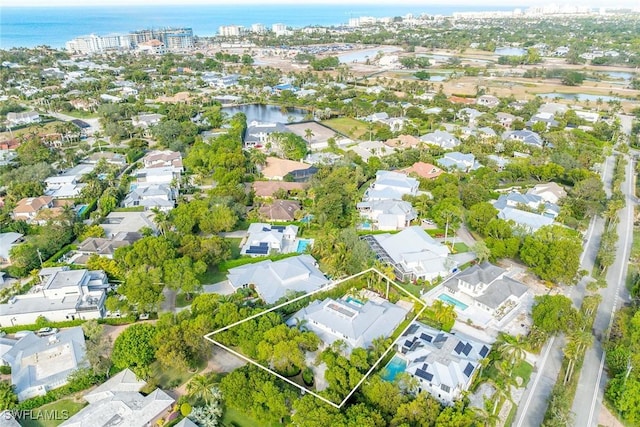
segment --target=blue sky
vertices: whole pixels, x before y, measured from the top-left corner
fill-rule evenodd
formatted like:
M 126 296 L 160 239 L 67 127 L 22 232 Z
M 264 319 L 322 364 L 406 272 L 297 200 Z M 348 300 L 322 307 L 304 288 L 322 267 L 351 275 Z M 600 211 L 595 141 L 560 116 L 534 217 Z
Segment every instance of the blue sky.
M 2 0 L 3 6 L 40 7 L 71 6 L 109 6 L 130 5 L 205 4 L 216 5 L 214 4 L 230 5 L 229 0 L 186 0 L 182 1 L 176 0 Z M 595 7 L 603 6 L 612 7 L 639 7 L 639 0 L 614 0 L 610 2 L 603 2 L 595 0 L 571 1 L 565 1 L 555 0 L 556 4 L 574 4 Z M 487 11 L 493 5 L 526 7 L 532 5 L 543 5 L 555 2 L 551 0 L 484 0 L 483 4 L 487 6 Z M 376 4 L 389 5 L 388 0 L 312 0 L 304 3 L 326 4 L 330 3 L 351 4 Z M 235 0 L 233 4 L 300 4 L 300 0 Z M 396 4 L 423 5 L 434 5 L 443 4 L 443 0 L 398 0 Z M 479 5 L 473 0 L 446 0 L 447 5 Z

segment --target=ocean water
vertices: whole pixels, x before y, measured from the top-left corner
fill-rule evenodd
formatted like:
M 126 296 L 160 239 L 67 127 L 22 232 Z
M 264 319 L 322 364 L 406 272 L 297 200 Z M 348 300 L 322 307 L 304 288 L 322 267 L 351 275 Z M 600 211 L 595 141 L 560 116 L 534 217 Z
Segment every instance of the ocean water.
M 195 35 L 204 36 L 216 35 L 220 25 L 241 25 L 247 27 L 260 22 L 268 28 L 273 24 L 280 23 L 294 27 L 302 27 L 310 25 L 321 25 L 325 26 L 346 24 L 351 17 L 370 16 L 378 17 L 401 16 L 411 13 L 417 15 L 424 13 L 435 15 L 450 15 L 455 11 L 511 10 L 518 6 L 505 6 L 501 7 L 472 5 L 468 6 L 422 5 L 363 5 L 337 4 L 323 5 L 315 4 L 302 6 L 280 5 L 223 5 L 141 6 L 25 8 L 0 7 L 0 49 L 46 45 L 57 48 L 64 47 L 65 42 L 78 36 L 90 34 L 104 35 L 149 28 L 170 27 L 192 27 Z

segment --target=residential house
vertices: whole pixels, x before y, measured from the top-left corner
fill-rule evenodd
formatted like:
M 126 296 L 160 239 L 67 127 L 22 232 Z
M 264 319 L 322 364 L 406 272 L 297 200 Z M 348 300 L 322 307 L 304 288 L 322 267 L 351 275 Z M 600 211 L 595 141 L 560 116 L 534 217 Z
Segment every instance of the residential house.
M 451 152 L 445 154 L 443 158 L 437 160 L 439 165 L 446 169 L 455 169 L 463 172 L 467 172 L 478 169 L 481 165 L 475 160 L 475 156 L 472 154 L 465 154 L 458 152 Z
M 440 147 L 444 149 L 452 149 L 460 145 L 460 140 L 453 135 L 448 132 L 437 130 L 436 131 L 423 135 L 419 139 L 424 142 L 428 144 L 433 145 Z
M 457 400 L 463 397 L 464 392 L 468 390 L 476 373 L 481 367 L 480 361 L 488 356 L 490 345 L 464 336 L 460 334 L 452 334 L 432 328 L 416 321 L 412 323 L 400 339 L 397 345 L 397 354 L 406 364 L 406 372 L 418 381 L 418 393 L 425 391 L 440 402 L 446 405 L 451 405 Z
M 119 103 L 123 101 L 124 100 L 120 97 L 108 94 L 102 94 L 99 96 L 102 101 L 103 101 L 111 103 Z
M 275 200 L 272 202 L 264 205 L 259 208 L 259 213 L 261 217 L 269 221 L 284 222 L 294 221 L 296 218 L 296 213 L 301 210 L 301 206 L 300 202 L 287 200 Z
M 160 40 L 152 39 L 147 41 L 138 43 L 137 47 L 137 51 L 141 53 L 149 54 L 154 55 L 161 55 L 166 53 L 166 48 L 164 44 Z
M 476 129 L 474 134 L 478 139 L 482 141 L 493 138 L 497 137 L 497 132 L 496 134 L 495 130 L 490 127 L 486 126 L 482 127 L 480 127 Z
M 97 164 L 100 160 L 104 159 L 107 163 L 115 166 L 122 167 L 126 166 L 126 157 L 122 154 L 110 152 L 98 152 L 94 153 L 85 158 L 83 162 L 89 164 Z
M 4 233 L 0 233 L 0 264 L 11 264 L 11 260 L 10 255 L 11 250 L 18 245 L 23 242 L 24 235 L 20 233 L 12 232 L 8 232 Z
M 150 113 L 146 113 L 144 114 L 140 114 L 132 117 L 132 124 L 134 128 L 138 128 L 143 129 L 144 135 L 146 137 L 151 137 L 151 128 L 156 125 L 161 121 L 164 116 L 160 114 Z
M 538 123 L 544 123 L 547 130 L 551 129 L 553 127 L 557 127 L 560 123 L 554 118 L 554 114 L 545 112 L 537 113 L 531 117 L 529 121 L 526 122 L 526 126 L 531 127 Z
M 379 113 L 374 113 L 364 118 L 363 120 L 368 122 L 375 123 L 380 122 L 384 123 L 385 121 L 389 119 L 389 117 L 388 113 L 384 112 L 377 112 Z
M 54 322 L 81 319 L 94 319 L 103 317 L 105 312 L 104 305 L 106 298 L 106 290 L 109 286 L 106 275 L 103 271 L 75 270 L 69 270 L 68 266 L 41 269 L 39 273 L 40 283 L 32 288 L 29 293 L 13 296 L 6 304 L 0 304 L 0 326 L 8 326 L 34 324 L 39 316 L 44 316 L 49 320 Z
M 381 234 L 365 236 L 367 241 L 380 260 L 393 266 L 397 277 L 403 281 L 420 279 L 432 281 L 440 277 L 446 277 L 456 270 L 458 263 L 454 257 L 450 256 L 450 251 L 448 247 L 438 242 L 427 234 L 423 229 L 417 226 L 411 226 L 396 234 Z
M 327 298 L 323 300 L 315 300 L 291 316 L 287 322 L 288 326 L 295 327 L 299 321 L 306 321 L 304 328 L 316 334 L 322 341 L 326 347 L 338 340 L 345 342 L 348 354 L 354 348 L 369 348 L 375 339 L 381 337 L 386 338 L 391 336 L 395 330 L 405 319 L 409 312 L 407 308 L 392 303 L 382 298 L 375 296 L 363 303 L 350 297 L 338 299 Z
M 95 164 L 80 164 L 62 173 L 46 178 L 45 181 L 46 186 L 45 195 L 53 197 L 54 199 L 61 198 L 74 198 L 78 197 L 82 189 L 87 184 L 81 183 L 82 178 L 86 175 L 92 172 L 95 168 Z
M 413 148 L 418 146 L 423 142 L 416 137 L 409 135 L 400 135 L 400 136 L 388 140 L 383 143 L 393 149 L 404 149 Z
M 507 194 L 502 194 L 493 204 L 496 209 L 501 210 L 506 207 L 510 207 L 522 210 L 534 212 L 553 219 L 559 215 L 560 210 L 559 206 L 549 202 L 547 202 L 538 195 L 528 193 L 526 194 L 522 194 L 514 191 Z
M 461 304 L 454 304 L 456 308 L 463 316 L 468 307 L 473 307 L 487 314 L 493 319 L 499 321 L 519 308 L 528 290 L 526 285 L 506 275 L 506 270 L 490 263 L 485 261 L 458 273 L 443 283 L 442 288 L 444 292 L 438 297 L 446 302 L 453 300 L 464 304 L 467 308 L 461 309 Z
M 64 386 L 68 382 L 69 376 L 78 369 L 90 367 L 85 355 L 86 348 L 83 330 L 79 327 L 72 327 L 47 337 L 40 337 L 33 333 L 29 333 L 22 338 L 8 351 L 2 356 L 4 361 L 11 366 L 11 382 L 20 401 L 37 396 L 45 395 L 48 391 Z
M 149 185 L 153 184 L 158 185 L 162 184 L 170 186 L 180 186 L 181 170 L 171 166 L 165 166 L 163 167 L 141 168 L 132 172 L 131 176 L 135 178 L 138 184 L 142 184 Z
M 305 163 L 313 165 L 332 165 L 342 158 L 341 155 L 329 152 L 315 152 L 307 155 L 303 160 Z
M 408 227 L 412 221 L 418 217 L 410 202 L 399 200 L 372 200 L 370 201 L 364 201 L 357 204 L 357 208 L 362 217 L 373 222 L 373 230 L 379 230 L 390 231 L 399 230 Z
M 244 244 L 241 249 L 241 255 L 248 255 L 253 257 L 264 256 L 276 253 L 286 253 L 295 252 L 297 248 L 296 239 L 298 227 L 294 225 L 281 226 L 264 223 L 252 223 L 249 227 L 247 236 Z
M 517 141 L 524 143 L 524 144 L 539 148 L 544 148 L 544 142 L 541 136 L 535 132 L 528 130 L 515 130 L 513 131 L 506 131 L 502 136 L 503 140 L 508 141 L 510 140 Z
M 548 102 L 541 105 L 538 109 L 538 113 L 546 113 L 554 115 L 562 115 L 567 112 L 569 108 L 566 104 L 559 103 Z
M 165 212 L 174 208 L 177 195 L 177 191 L 166 184 L 150 184 L 142 186 L 133 186 L 132 190 L 128 193 L 122 203 L 123 207 L 128 208 L 142 206 L 146 210 L 152 210 L 155 208 Z
M 406 195 L 413 196 L 417 195 L 419 183 L 417 179 L 408 176 L 402 173 L 381 170 L 376 172 L 376 179 L 367 190 L 363 197 L 363 201 L 386 200 L 401 200 Z
M 567 196 L 567 193 L 564 188 L 560 185 L 554 182 L 544 183 L 538 184 L 526 192 L 529 195 L 533 195 L 539 197 L 546 202 L 554 204 L 558 204 L 559 200 Z
M 8 126 L 12 127 L 15 126 L 38 123 L 42 120 L 41 119 L 38 113 L 34 111 L 27 112 L 11 112 L 7 113 L 6 117 Z
M 114 426 L 143 427 L 158 425 L 161 418 L 168 414 L 175 400 L 162 390 L 157 388 L 149 394 L 144 395 L 140 392 L 147 384 L 144 380 L 139 380 L 130 369 L 125 369 L 112 377 L 104 383 L 84 395 L 84 399 L 90 404 L 62 423 L 60 427 L 110 427 Z
M 424 179 L 434 179 L 441 175 L 445 171 L 429 163 L 421 162 L 416 162 L 412 166 L 398 171 L 410 175 L 414 175 Z
M 471 126 L 475 125 L 477 121 L 484 113 L 472 108 L 463 108 L 458 111 L 456 115 L 457 118 L 466 122 Z
M 17 153 L 13 150 L 1 150 L 0 148 L 0 167 L 3 166 L 8 166 L 14 164 L 17 157 Z
M 385 120 L 383 121 L 389 128 L 392 132 L 398 132 L 402 130 L 405 125 L 408 121 L 409 120 L 403 117 L 392 117 Z
M 307 186 L 305 183 L 280 181 L 254 181 L 251 185 L 256 197 L 270 198 L 274 197 L 274 195 L 280 191 L 283 191 L 287 193 L 292 192 L 304 191 Z
M 459 104 L 471 105 L 476 104 L 476 99 L 472 98 L 463 97 L 455 96 L 451 96 L 447 99 L 452 103 Z
M 33 222 L 40 211 L 44 209 L 49 209 L 53 208 L 53 197 L 47 196 L 36 197 L 24 198 L 19 201 L 11 213 L 14 220 L 20 220 L 28 222 Z
M 171 167 L 177 171 L 184 172 L 182 156 L 181 153 L 168 150 L 155 150 L 146 154 L 141 160 L 145 168 L 149 169 L 152 168 L 160 168 Z
M 273 157 L 267 157 L 266 161 L 266 165 L 262 168 L 261 172 L 264 177 L 270 180 L 284 180 L 285 176 L 295 173 L 299 171 L 304 171 L 312 168 L 312 166 L 301 162 Z
M 514 121 L 518 119 L 517 117 L 511 114 L 502 112 L 498 112 L 497 114 L 496 112 L 496 118 L 499 124 L 505 128 L 506 129 L 510 129 Z
M 580 110 L 575 110 L 575 112 L 576 116 L 590 123 L 596 123 L 600 118 L 599 114 L 597 112 L 593 112 Z
M 229 269 L 228 276 L 229 284 L 235 289 L 252 287 L 267 304 L 272 304 L 284 297 L 299 292 L 308 293 L 319 289 L 331 283 L 317 267 L 316 259 L 305 254 L 276 261 L 267 260 Z
M 500 99 L 495 96 L 491 95 L 482 95 L 476 99 L 476 104 L 479 105 L 485 106 L 489 108 L 497 107 L 500 103 Z
M 107 258 L 112 259 L 116 249 L 130 245 L 141 239 L 142 235 L 136 232 L 121 232 L 107 238 L 97 238 L 91 237 L 86 239 L 79 244 L 76 250 L 77 253 L 83 255 L 82 260 L 75 258 L 73 263 L 81 264 L 92 255 L 96 255 Z
M 512 221 L 526 232 L 530 232 L 531 233 L 536 231 L 544 226 L 553 224 L 554 220 L 553 218 L 535 213 L 530 212 L 507 206 L 501 209 L 498 213 L 498 218 L 507 221 Z
M 385 155 L 389 155 L 393 153 L 393 151 L 388 149 L 386 145 L 380 141 L 361 141 L 355 145 L 349 146 L 345 149 L 355 152 L 363 161 L 368 161 L 369 158 L 374 157 L 384 157 Z

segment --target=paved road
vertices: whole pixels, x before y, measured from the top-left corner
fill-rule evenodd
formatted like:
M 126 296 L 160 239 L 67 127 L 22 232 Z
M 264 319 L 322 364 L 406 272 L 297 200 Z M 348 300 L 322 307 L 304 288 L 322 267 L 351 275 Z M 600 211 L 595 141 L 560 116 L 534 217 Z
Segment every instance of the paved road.
M 535 368 L 536 370 L 529 383 L 519 404 L 514 425 L 516 427 L 536 427 L 541 426 L 548 403 L 548 400 L 560 370 L 563 356 L 564 339 L 558 337 L 549 341 L 542 350 L 540 359 Z M 601 235 L 604 229 L 604 220 L 600 218 L 593 218 L 585 235 L 584 249 L 580 259 L 581 269 L 591 272 L 598 252 Z M 586 285 L 589 279 L 585 278 L 573 287 L 567 287 L 561 290 L 571 298 L 575 305 L 579 307 L 586 291 Z M 615 161 L 612 155 L 606 158 L 602 171 L 602 178 L 605 190 L 609 196 Z
M 594 323 L 594 328 L 595 337 L 593 345 L 586 351 L 572 410 L 574 414 L 574 424 L 578 426 L 591 427 L 597 424 L 605 386 L 607 381 L 606 374 L 603 369 L 604 365 L 604 354 L 601 340 L 607 336 L 616 310 L 622 302 L 628 301 L 629 297 L 625 284 L 626 280 L 627 267 L 633 235 L 633 216 L 635 201 L 633 194 L 634 179 L 633 175 L 634 162 L 627 156 L 626 179 L 622 186 L 626 201 L 626 206 L 619 214 L 619 222 L 617 228 L 619 239 L 616 246 L 616 259 L 614 263 L 608 270 L 606 278 L 608 287 L 601 292 L 603 298 L 598 310 Z

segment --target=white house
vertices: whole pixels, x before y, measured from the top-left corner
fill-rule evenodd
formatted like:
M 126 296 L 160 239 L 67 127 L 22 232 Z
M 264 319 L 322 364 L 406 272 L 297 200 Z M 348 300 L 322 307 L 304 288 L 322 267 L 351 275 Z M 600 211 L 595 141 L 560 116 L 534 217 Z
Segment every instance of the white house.
M 456 147 L 461 143 L 458 138 L 448 132 L 444 131 L 436 130 L 436 131 L 420 136 L 420 140 L 428 144 L 433 145 L 440 147 L 444 149 L 452 149 Z
M 391 231 L 398 230 L 408 227 L 411 221 L 417 218 L 417 214 L 409 202 L 400 200 L 373 200 L 358 203 L 357 208 L 361 216 L 373 222 L 374 226 L 373 228 L 377 230 Z
M 298 231 L 298 227 L 294 225 L 273 225 L 265 223 L 252 223 L 249 227 L 247 237 L 241 251 L 241 255 L 248 255 L 253 257 L 264 256 L 274 253 L 286 253 L 293 252 L 297 249 L 296 242 L 296 236 Z
M 544 226 L 553 224 L 554 220 L 553 218 L 507 206 L 501 209 L 498 213 L 497 217 L 506 221 L 511 221 L 522 229 L 528 233 L 533 233 Z
M 538 196 L 545 201 L 554 204 L 558 204 L 559 200 L 567 196 L 566 190 L 561 186 L 554 182 L 550 182 L 546 183 L 538 184 L 526 192 L 528 193 L 526 194 Z
M 364 201 L 387 200 L 402 200 L 403 195 L 408 195 L 413 196 L 417 195 L 419 183 L 417 179 L 413 178 L 401 173 L 389 171 L 380 170 L 376 172 L 376 179 L 367 190 L 363 198 Z
M 61 174 L 51 176 L 45 179 L 45 183 L 46 187 L 45 194 L 54 198 L 73 198 L 77 197 L 82 189 L 86 184 L 80 183 L 82 177 L 92 172 L 95 168 L 96 164 L 87 164 L 81 163 Z
M 138 379 L 131 370 L 125 369 L 112 377 L 107 381 L 84 395 L 84 399 L 90 404 L 62 423 L 61 427 L 125 426 L 130 427 L 146 427 L 158 424 L 158 420 L 168 413 L 175 400 L 161 389 L 157 389 L 146 395 L 141 394 L 140 390 L 146 386 L 146 382 Z
M 11 264 L 10 253 L 11 249 L 16 246 L 20 244 L 24 235 L 20 233 L 12 232 L 8 232 L 4 233 L 0 233 L 0 264 L 7 263 Z
M 443 167 L 447 169 L 456 169 L 460 171 L 467 172 L 477 169 L 482 166 L 475 160 L 475 156 L 472 154 L 465 154 L 458 152 L 445 153 L 444 157 L 437 160 L 438 164 Z
M 418 393 L 425 391 L 445 405 L 452 405 L 454 401 L 461 398 L 463 394 L 470 386 L 474 376 L 480 367 L 480 361 L 488 355 L 490 348 L 488 344 L 468 338 L 460 334 L 452 334 L 429 327 L 419 322 L 413 322 L 399 340 L 397 346 L 397 356 L 406 363 L 405 371 L 418 381 Z
M 498 199 L 492 204 L 496 209 L 501 210 L 506 207 L 510 207 L 516 209 L 532 211 L 546 217 L 554 219 L 560 214 L 560 207 L 550 202 L 546 202 L 542 197 L 531 193 L 523 194 L 516 192 L 510 192 L 510 193 L 500 195 Z
M 80 368 L 88 367 L 89 364 L 85 356 L 86 350 L 84 335 L 82 327 L 73 327 L 47 337 L 40 337 L 33 333 L 29 333 L 22 338 L 8 351 L 1 358 L 11 366 L 11 381 L 19 400 L 23 401 L 29 398 L 46 394 L 50 390 L 55 389 L 67 384 L 69 375 Z
M 500 101 L 496 96 L 490 95 L 483 95 L 479 97 L 478 97 L 475 104 L 485 106 L 491 108 L 496 106 L 499 105 Z
M 467 306 L 471 306 L 483 311 L 499 321 L 509 313 L 519 307 L 528 290 L 526 285 L 506 275 L 506 270 L 487 262 L 483 262 L 456 274 L 443 284 L 444 295 L 450 295 Z
M 177 191 L 166 184 L 147 184 L 136 186 L 128 193 L 122 203 L 123 207 L 136 207 L 140 206 L 144 207 L 144 210 L 150 210 L 156 208 L 162 211 L 168 211 L 174 208 L 177 195 Z
M 450 251 L 448 247 L 438 242 L 427 234 L 423 229 L 417 226 L 407 228 L 396 234 L 381 234 L 366 236 L 366 240 L 381 261 L 386 262 L 394 266 L 396 276 L 403 281 L 420 279 L 431 281 L 439 277 L 448 277 L 456 268 L 458 263 L 455 258 L 450 255 Z
M 253 287 L 266 303 L 271 304 L 292 293 L 299 292 L 306 293 L 317 290 L 325 286 L 330 282 L 318 268 L 315 259 L 309 255 L 301 255 L 276 261 L 267 260 L 230 269 L 227 276 L 230 284 L 234 289 Z
M 306 320 L 304 327 L 318 335 L 325 345 L 331 345 L 334 341 L 343 340 L 351 349 L 359 347 L 367 349 L 375 339 L 381 337 L 388 338 L 405 318 L 409 312 L 408 309 L 392 303 L 382 298 L 373 298 L 363 303 L 350 297 L 343 299 L 337 299 L 327 298 L 323 300 L 314 300 L 307 307 L 303 308 L 290 317 L 287 324 L 292 327 L 302 320 Z
M 34 111 L 28 112 L 11 112 L 7 113 L 7 124 L 10 126 L 16 126 L 25 124 L 40 123 L 41 119 L 38 113 Z
M 67 266 L 41 269 L 39 273 L 40 283 L 32 288 L 29 293 L 13 296 L 6 304 L 0 304 L 0 326 L 9 326 L 29 324 L 34 324 L 39 316 L 43 316 L 52 321 L 63 321 L 79 319 L 94 319 L 103 317 L 105 312 L 104 305 L 106 298 L 106 291 L 109 285 L 106 274 L 102 271 L 70 270 Z

